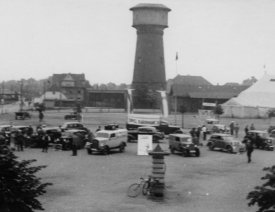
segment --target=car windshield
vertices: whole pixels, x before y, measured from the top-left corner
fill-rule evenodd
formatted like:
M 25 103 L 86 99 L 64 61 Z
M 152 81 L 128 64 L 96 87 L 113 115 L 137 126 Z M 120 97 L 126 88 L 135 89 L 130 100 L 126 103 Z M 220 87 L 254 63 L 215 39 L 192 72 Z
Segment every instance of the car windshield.
M 100 131 L 96 133 L 96 137 L 107 138 L 109 138 L 109 134 L 104 132 L 100 132 Z

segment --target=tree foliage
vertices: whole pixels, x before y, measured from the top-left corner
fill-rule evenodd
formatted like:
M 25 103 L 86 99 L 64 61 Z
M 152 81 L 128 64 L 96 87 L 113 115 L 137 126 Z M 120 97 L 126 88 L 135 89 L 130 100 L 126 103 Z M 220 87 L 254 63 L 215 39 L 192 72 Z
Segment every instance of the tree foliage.
M 214 114 L 215 114 L 219 116 L 220 115 L 224 113 L 222 106 L 219 104 L 214 108 L 214 112 L 213 110 Z
M 41 183 L 41 179 L 34 174 L 47 166 L 29 166 L 37 160 L 28 160 L 18 161 L 16 156 L 8 148 L 4 146 L 0 146 L 0 212 L 32 212 L 35 210 L 44 210 L 41 204 L 37 198 L 46 192 L 45 189 L 48 185 L 51 185 L 51 183 Z
M 275 165 L 271 167 L 264 167 L 266 168 L 262 169 L 268 173 L 263 177 L 261 179 L 266 181 L 263 185 L 259 186 L 256 186 L 254 190 L 250 192 L 246 198 L 250 200 L 248 204 L 249 206 L 256 205 L 260 208 L 256 211 L 259 212 L 275 212 Z

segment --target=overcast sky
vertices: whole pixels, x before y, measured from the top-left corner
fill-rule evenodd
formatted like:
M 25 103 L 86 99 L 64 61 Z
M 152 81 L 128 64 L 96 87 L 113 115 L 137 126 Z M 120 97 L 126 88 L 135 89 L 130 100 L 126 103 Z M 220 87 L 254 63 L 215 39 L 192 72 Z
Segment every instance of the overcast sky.
M 129 8 L 146 1 L 128 0 L 0 0 L 0 81 L 25 79 L 30 78 L 41 79 L 46 78 L 55 73 L 84 73 L 91 84 L 112 82 L 130 84 L 132 80 L 136 38 L 136 31 L 132 26 L 132 13 Z M 275 74 L 275 0 L 269 0 L 155 0 L 148 3 L 162 3 L 171 9 L 168 18 L 169 27 L 164 32 L 164 44 L 166 71 L 167 79 L 173 78 L 176 74 L 187 75 L 201 75 L 213 84 L 229 82 L 239 82 L 252 76 L 260 79 L 265 71 L 269 74 Z M 180 59 L 176 63 L 175 57 L 177 51 Z

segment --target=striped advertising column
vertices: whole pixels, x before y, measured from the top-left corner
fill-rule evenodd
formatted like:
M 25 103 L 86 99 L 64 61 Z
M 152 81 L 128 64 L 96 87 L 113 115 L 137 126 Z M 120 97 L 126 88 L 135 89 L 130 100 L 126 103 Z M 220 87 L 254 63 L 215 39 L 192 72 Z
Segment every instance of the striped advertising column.
M 164 158 L 165 155 L 169 155 L 169 153 L 163 151 L 159 144 L 158 143 L 154 150 L 149 153 L 152 157 L 152 173 L 151 177 L 156 180 L 157 180 L 156 183 L 153 184 L 150 193 L 151 197 L 156 198 L 162 198 L 164 197 L 165 185 L 165 175 L 166 167 L 165 163 Z

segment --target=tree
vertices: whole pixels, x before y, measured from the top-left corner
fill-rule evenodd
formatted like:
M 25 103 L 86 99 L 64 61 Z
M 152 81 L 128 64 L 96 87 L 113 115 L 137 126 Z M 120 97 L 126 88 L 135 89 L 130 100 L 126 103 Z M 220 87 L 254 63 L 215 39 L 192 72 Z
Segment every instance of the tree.
M 250 202 L 247 204 L 250 206 L 257 204 L 259 208 L 256 212 L 275 212 L 275 165 L 271 167 L 265 167 L 263 170 L 268 172 L 265 176 L 260 179 L 264 180 L 268 180 L 261 186 L 257 186 L 254 188 L 256 189 L 248 193 L 247 199 L 250 199 Z
M 32 212 L 35 210 L 44 210 L 42 206 L 37 197 L 45 193 L 45 188 L 52 183 L 41 183 L 41 179 L 35 176 L 35 173 L 47 166 L 31 166 L 29 165 L 37 160 L 28 160 L 18 161 L 16 156 L 6 147 L 2 145 L 0 148 L 0 212 Z
M 214 111 L 213 111 L 215 115 L 219 116 L 218 117 L 218 119 L 220 115 L 224 113 L 222 106 L 219 104 L 214 108 Z

